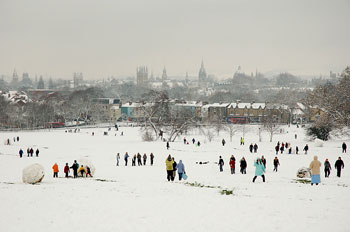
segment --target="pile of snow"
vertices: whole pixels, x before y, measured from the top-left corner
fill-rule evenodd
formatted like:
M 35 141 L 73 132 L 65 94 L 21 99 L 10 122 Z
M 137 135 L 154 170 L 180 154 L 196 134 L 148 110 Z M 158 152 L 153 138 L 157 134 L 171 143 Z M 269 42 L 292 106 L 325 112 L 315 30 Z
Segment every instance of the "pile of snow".
M 82 164 L 83 166 L 86 170 L 87 165 L 90 168 L 91 174 L 93 177 L 95 173 L 96 168 L 95 170 L 95 167 L 90 160 L 86 159 L 80 159 L 79 161 L 78 159 L 79 168 L 80 168 Z M 78 175 L 80 174 L 79 172 Z
M 315 147 L 323 147 L 324 141 L 323 141 L 319 139 L 315 139 L 314 141 L 315 143 Z
M 37 163 L 35 163 L 24 168 L 22 174 L 22 179 L 24 183 L 33 184 L 41 182 L 45 175 L 45 170 L 43 166 Z
M 301 168 L 299 168 L 297 172 L 297 177 L 300 178 L 311 178 L 311 170 L 309 168 L 303 167 Z

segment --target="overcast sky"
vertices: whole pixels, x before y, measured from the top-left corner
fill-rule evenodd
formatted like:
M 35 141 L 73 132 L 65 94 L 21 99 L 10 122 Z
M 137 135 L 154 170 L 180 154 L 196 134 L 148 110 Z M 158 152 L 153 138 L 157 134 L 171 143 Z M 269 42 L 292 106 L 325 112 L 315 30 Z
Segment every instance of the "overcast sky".
M 83 72 L 85 80 L 110 76 L 135 76 L 137 65 L 147 65 L 149 70 L 153 70 L 155 76 L 160 75 L 165 65 L 169 76 L 184 75 L 187 71 L 190 76 L 197 76 L 202 58 L 208 73 L 221 77 L 230 77 L 240 64 L 246 73 L 255 72 L 256 67 L 260 72 L 272 72 L 287 71 L 297 74 L 328 74 L 330 70 L 341 72 L 350 62 L 350 0 L 267 0 L 212 0 L 127 0 L 123 1 L 117 0 L 0 0 L 0 74 L 12 74 L 14 67 L 20 74 L 27 71 L 31 76 L 42 74 L 54 77 L 71 78 L 73 72 Z

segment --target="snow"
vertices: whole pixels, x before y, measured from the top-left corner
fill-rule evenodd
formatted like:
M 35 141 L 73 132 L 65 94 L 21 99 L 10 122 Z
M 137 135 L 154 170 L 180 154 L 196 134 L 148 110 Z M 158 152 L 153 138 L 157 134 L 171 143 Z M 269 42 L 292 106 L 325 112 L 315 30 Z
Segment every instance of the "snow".
M 220 140 L 230 141 L 228 133 L 221 132 L 210 144 L 196 129 L 170 145 L 170 149 L 161 141 L 143 142 L 138 127 L 120 127 L 119 131 L 103 137 L 104 128 L 82 128 L 79 133 L 65 133 L 65 130 L 4 132 L 0 133 L 0 141 L 18 136 L 21 140 L 10 145 L 0 144 L 0 192 L 1 206 L 0 231 L 88 231 L 235 231 L 253 232 L 262 230 L 271 232 L 290 231 L 348 231 L 347 219 L 350 212 L 350 198 L 349 189 L 350 181 L 349 154 L 341 154 L 341 142 L 350 143 L 349 138 L 335 139 L 324 142 L 323 147 L 317 147 L 314 142 L 306 141 L 303 128 L 289 127 L 284 128 L 285 133 L 275 135 L 271 144 L 267 134 L 263 134 L 263 141 L 259 142 L 257 126 L 252 126 L 251 130 L 246 134 L 244 147 L 239 145 L 241 134 L 237 133 L 232 142 L 228 142 L 223 147 Z M 341 178 L 336 178 L 336 171 L 332 169 L 330 177 L 326 179 L 321 174 L 321 184 L 318 186 L 297 182 L 296 172 L 302 167 L 308 167 L 316 154 L 322 163 L 327 157 L 333 166 L 337 158 L 341 156 L 345 164 Z M 71 167 L 74 160 L 88 160 L 97 168 L 93 178 L 64 178 L 63 168 L 67 161 Z M 176 161 L 183 160 L 188 177 L 187 182 L 176 179 L 173 183 L 166 181 L 165 160 L 168 154 L 174 156 Z M 280 164 L 278 172 L 274 174 L 272 163 L 275 153 L 274 147 L 278 141 L 291 143 L 293 150 L 297 145 L 301 151 L 307 142 L 310 150 L 306 156 L 302 151 L 299 155 L 279 154 Z M 23 184 L 21 178 L 23 167 L 39 162 L 45 169 L 45 177 L 41 183 L 34 185 Z M 264 154 L 267 161 L 266 184 L 259 178 L 252 184 L 254 172 L 253 160 Z M 138 152 L 148 155 L 147 166 L 131 167 L 131 156 L 128 166 L 124 166 L 123 158 L 126 151 L 132 156 Z M 40 157 L 27 157 L 19 158 L 18 151 L 21 147 L 25 152 L 28 146 L 40 149 Z M 246 175 L 240 175 L 238 163 L 242 156 L 246 158 L 248 166 Z M 231 175 L 228 165 L 229 159 L 233 153 L 236 158 L 236 175 Z M 183 138 L 201 140 L 201 147 L 190 144 L 184 145 Z M 220 154 L 225 161 L 224 172 L 220 173 L 217 163 Z M 53 178 L 52 166 L 56 162 L 59 166 L 59 178 Z M 253 142 L 259 145 L 258 153 L 250 153 L 248 147 Z M 152 151 L 155 156 L 154 166 L 149 165 L 149 155 Z M 221 195 L 221 190 L 232 190 L 233 195 Z M 120 153 L 120 167 L 116 166 L 116 152 Z M 200 165 L 195 162 L 210 162 Z M 119 136 L 122 130 L 125 136 Z M 93 130 L 96 136 L 90 135 Z M 293 135 L 298 134 L 297 140 Z
M 32 164 L 24 168 L 22 174 L 22 179 L 24 183 L 33 184 L 34 184 L 38 183 L 42 181 L 45 175 L 45 170 L 43 166 L 37 163 L 33 164 Z

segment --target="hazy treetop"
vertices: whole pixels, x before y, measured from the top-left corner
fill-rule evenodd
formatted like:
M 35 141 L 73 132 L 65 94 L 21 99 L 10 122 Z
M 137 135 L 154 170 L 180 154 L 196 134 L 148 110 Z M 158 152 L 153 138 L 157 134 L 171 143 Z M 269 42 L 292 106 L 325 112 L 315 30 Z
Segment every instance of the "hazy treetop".
M 165 65 L 169 76 L 184 75 L 187 71 L 190 76 L 197 75 L 203 57 L 205 67 L 208 73 L 213 73 L 220 77 L 232 76 L 239 64 L 248 75 L 257 68 L 263 72 L 288 71 L 297 74 L 327 74 L 330 70 L 341 72 L 350 60 L 350 0 L 285 0 L 251 0 L 179 0 L 175 1 L 153 0 L 54 0 L 50 1 L 44 0 L 31 1 L 25 0 L 0 0 L 0 73 L 11 74 L 14 68 L 20 72 L 27 72 L 32 75 L 39 73 L 60 77 L 72 77 L 72 72 L 83 72 L 86 79 L 109 76 L 124 76 L 135 75 L 137 65 L 147 65 L 154 74 L 160 76 Z

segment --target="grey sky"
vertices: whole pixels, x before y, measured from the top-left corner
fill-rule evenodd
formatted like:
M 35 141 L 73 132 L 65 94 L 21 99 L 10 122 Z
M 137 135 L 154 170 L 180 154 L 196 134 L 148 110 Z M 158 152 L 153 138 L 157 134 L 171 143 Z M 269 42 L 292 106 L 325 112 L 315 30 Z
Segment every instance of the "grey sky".
M 331 70 L 339 72 L 350 64 L 350 0 L 328 0 L 268 0 L 226 0 L 178 0 L 174 1 L 156 0 L 40 0 L 36 1 L 0 0 L 0 73 L 11 74 L 15 67 L 19 73 L 28 72 L 32 76 L 36 74 L 50 75 L 54 77 L 71 78 L 73 72 L 83 72 L 86 79 L 98 78 L 110 76 L 130 76 L 135 74 L 137 65 L 147 65 L 156 75 L 160 75 L 165 65 L 169 76 L 183 75 L 187 72 L 192 76 L 197 75 L 203 57 L 207 73 L 212 73 L 220 77 L 227 77 L 232 75 L 240 64 L 246 73 L 254 72 L 257 67 L 261 72 L 282 71 L 289 71 L 296 74 L 326 74 Z

